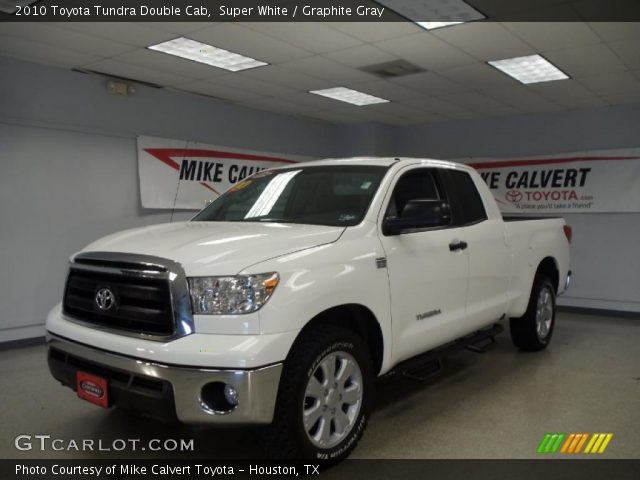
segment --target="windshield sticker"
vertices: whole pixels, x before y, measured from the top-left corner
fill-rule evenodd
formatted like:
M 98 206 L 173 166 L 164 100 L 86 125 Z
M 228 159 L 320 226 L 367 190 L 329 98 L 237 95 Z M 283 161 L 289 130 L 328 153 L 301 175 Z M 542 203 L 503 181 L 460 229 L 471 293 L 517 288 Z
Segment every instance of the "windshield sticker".
M 261 171 L 257 173 L 253 174 L 251 178 L 255 179 L 260 178 L 271 175 L 275 172 L 268 170 L 264 170 L 266 171 Z
M 341 222 L 348 222 L 353 220 L 357 218 L 357 216 L 352 214 L 341 214 L 338 220 Z
M 360 188 L 363 190 L 367 190 L 371 187 L 372 183 L 371 181 L 366 181 L 362 183 Z
M 245 188 L 252 183 L 252 180 L 246 180 L 242 181 L 233 186 L 230 190 L 231 192 L 235 192 L 241 190 Z

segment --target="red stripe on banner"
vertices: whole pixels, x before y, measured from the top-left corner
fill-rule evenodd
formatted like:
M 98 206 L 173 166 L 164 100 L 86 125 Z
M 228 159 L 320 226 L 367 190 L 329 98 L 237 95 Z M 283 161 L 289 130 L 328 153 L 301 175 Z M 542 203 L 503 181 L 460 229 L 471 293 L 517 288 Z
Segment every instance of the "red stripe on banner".
M 569 157 L 565 158 L 539 159 L 518 160 L 499 162 L 498 161 L 490 162 L 473 163 L 467 164 L 470 166 L 477 169 L 486 169 L 506 167 L 525 166 L 553 164 L 587 161 L 616 160 L 638 160 L 640 157 Z
M 222 151 L 201 149 L 181 149 L 159 148 L 149 148 L 144 150 L 164 162 L 169 164 L 165 159 L 173 157 L 191 157 L 227 158 L 245 160 L 263 161 L 285 163 L 298 163 L 296 161 L 275 157 Z
M 143 150 L 172 168 L 179 171 L 180 165 L 171 157 L 180 157 L 184 158 L 188 157 L 205 158 L 227 158 L 244 160 L 263 161 L 286 163 L 296 163 L 295 161 L 274 157 L 228 152 L 214 150 L 196 149 L 181 149 L 159 148 L 147 148 Z M 219 195 L 219 192 L 205 182 L 199 182 L 201 185 Z

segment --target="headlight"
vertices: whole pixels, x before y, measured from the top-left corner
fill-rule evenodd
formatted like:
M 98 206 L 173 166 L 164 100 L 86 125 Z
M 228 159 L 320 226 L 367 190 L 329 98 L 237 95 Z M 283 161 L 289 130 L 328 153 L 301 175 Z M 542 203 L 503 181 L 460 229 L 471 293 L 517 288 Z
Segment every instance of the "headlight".
M 230 276 L 226 277 L 194 277 L 188 278 L 189 287 L 194 314 L 214 314 L 218 315 L 235 314 L 242 314 L 254 312 L 261 308 L 271 296 L 279 281 L 278 273 L 272 272 L 263 274 Z

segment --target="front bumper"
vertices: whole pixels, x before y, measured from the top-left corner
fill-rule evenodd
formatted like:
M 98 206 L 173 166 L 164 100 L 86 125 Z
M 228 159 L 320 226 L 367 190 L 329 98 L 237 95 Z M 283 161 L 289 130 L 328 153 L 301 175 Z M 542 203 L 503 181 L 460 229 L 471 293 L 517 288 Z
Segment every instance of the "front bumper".
M 79 369 L 108 379 L 110 404 L 141 411 L 150 415 L 167 419 L 176 419 L 183 423 L 232 425 L 255 424 L 267 424 L 272 421 L 282 367 L 281 363 L 253 369 L 215 369 L 167 365 L 117 354 L 92 347 L 49 333 L 47 339 L 49 349 L 48 360 L 50 371 L 57 380 L 75 390 L 76 386 L 76 373 Z M 213 382 L 231 385 L 237 391 L 238 405 L 229 411 L 223 412 L 208 407 L 202 397 L 202 387 Z

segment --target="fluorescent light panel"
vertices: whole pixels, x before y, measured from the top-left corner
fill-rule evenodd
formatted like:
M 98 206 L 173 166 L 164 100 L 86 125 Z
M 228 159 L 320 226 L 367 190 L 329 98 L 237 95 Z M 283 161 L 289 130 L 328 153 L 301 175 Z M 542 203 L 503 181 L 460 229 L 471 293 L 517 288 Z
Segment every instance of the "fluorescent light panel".
M 375 0 L 380 4 L 390 9 L 412 21 L 423 28 L 429 30 L 472 21 L 483 19 L 484 15 L 462 0 Z
M 267 65 L 268 63 L 248 57 L 203 43 L 183 37 L 180 37 L 175 39 L 147 47 L 152 50 L 158 51 L 208 65 L 234 72 L 245 70 Z
M 522 83 L 527 84 L 567 79 L 570 77 L 556 67 L 540 55 L 533 55 L 495 61 L 488 61 L 489 64 Z
M 310 91 L 310 93 L 359 106 L 374 104 L 387 103 L 390 101 L 388 100 L 374 96 L 355 90 L 343 87 L 336 87 L 334 88 Z
M 22 7 L 30 5 L 36 2 L 36 0 L 0 0 L 0 11 L 9 14 L 13 14 L 18 10 L 18 6 Z

